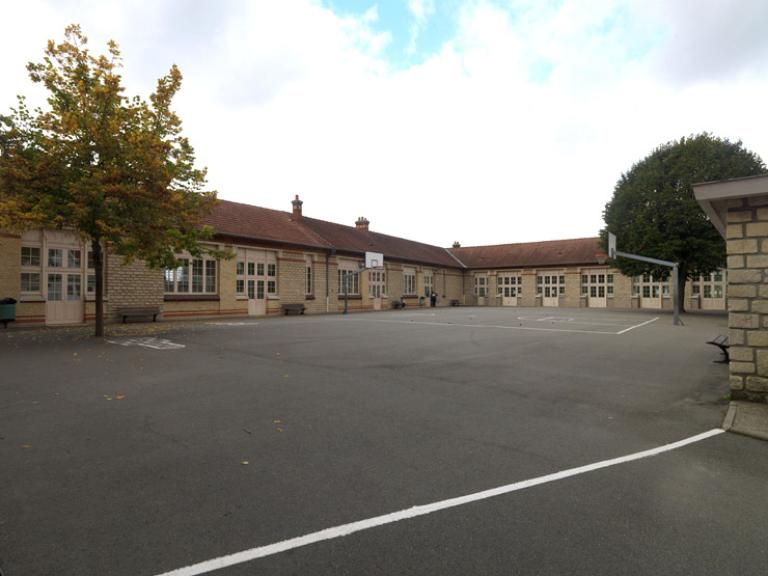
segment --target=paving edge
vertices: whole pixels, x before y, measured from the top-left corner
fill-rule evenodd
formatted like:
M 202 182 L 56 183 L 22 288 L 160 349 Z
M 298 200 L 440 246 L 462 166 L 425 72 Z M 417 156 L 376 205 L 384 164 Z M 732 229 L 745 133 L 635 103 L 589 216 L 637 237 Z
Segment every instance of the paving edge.
M 723 422 L 722 428 L 727 431 L 752 437 L 764 440 L 768 440 L 768 404 L 739 401 L 731 401 L 729 407 Z

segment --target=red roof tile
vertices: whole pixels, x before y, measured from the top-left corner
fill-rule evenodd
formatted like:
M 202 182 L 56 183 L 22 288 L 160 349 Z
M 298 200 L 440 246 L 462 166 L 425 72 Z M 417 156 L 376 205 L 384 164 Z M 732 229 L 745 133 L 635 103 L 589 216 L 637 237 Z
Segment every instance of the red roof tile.
M 605 263 L 607 256 L 599 247 L 599 238 L 587 238 L 498 245 L 453 248 L 449 249 L 465 266 L 471 269 L 496 268 L 514 268 L 601 264 Z
M 383 253 L 386 258 L 456 268 L 461 266 L 444 248 L 373 232 L 360 230 L 352 227 L 316 219 L 304 217 L 295 221 L 291 213 L 223 200 L 219 200 L 210 215 L 203 222 L 213 227 L 217 234 L 326 249 L 333 248 L 340 251 L 362 255 L 367 251 Z
M 223 235 L 312 247 L 329 248 L 329 244 L 309 229 L 293 219 L 291 213 L 245 204 L 222 200 L 218 200 L 211 214 L 204 219 L 204 223 L 212 226 L 217 233 Z

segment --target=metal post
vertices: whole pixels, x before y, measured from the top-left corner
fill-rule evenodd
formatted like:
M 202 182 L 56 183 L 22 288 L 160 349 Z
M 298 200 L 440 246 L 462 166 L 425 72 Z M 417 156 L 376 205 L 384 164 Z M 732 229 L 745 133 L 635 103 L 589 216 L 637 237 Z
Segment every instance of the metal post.
M 344 309 L 343 314 L 348 314 L 348 288 L 349 276 L 348 271 L 343 272 L 344 283 L 343 281 L 344 293 Z
M 678 281 L 679 271 L 678 266 L 676 263 L 672 268 L 673 299 L 673 325 L 680 325 L 680 314 L 679 291 L 679 286 Z

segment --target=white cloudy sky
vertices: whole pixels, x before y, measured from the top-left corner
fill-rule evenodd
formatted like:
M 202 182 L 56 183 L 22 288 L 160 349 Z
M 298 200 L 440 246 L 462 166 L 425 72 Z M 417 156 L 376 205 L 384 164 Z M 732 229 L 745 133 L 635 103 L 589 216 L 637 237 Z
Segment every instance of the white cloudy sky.
M 12 106 L 19 92 L 38 99 L 39 93 L 26 77 L 25 62 L 41 59 L 46 39 L 60 39 L 66 23 L 81 23 L 94 51 L 101 52 L 108 37 L 116 40 L 124 52 L 127 93 L 147 95 L 172 62 L 179 65 L 186 79 L 176 105 L 202 165 L 208 166 L 210 186 L 225 198 L 289 211 L 294 193 L 302 196 L 306 215 L 348 224 L 365 215 L 374 230 L 442 245 L 469 245 L 588 236 L 600 230 L 602 210 L 620 174 L 662 142 L 705 130 L 743 143 L 767 159 L 766 103 L 768 99 L 768 3 L 764 0 L 484 0 L 463 2 L 458 0 L 188 0 L 80 1 L 6 0 L 3 4 L 3 32 L 0 37 L 0 111 Z

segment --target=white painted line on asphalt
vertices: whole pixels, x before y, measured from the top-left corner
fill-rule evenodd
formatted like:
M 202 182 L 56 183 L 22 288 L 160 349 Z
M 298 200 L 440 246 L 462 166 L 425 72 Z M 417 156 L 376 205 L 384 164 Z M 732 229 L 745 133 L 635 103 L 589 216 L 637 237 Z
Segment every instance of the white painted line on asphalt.
M 445 322 L 408 321 L 390 320 L 356 319 L 354 321 L 363 322 L 370 322 L 389 323 L 413 325 L 441 326 L 479 328 L 503 329 L 514 330 L 539 331 L 574 333 L 596 334 L 611 335 L 617 335 L 617 332 L 572 329 L 519 326 L 489 325 L 468 324 Z
M 605 468 L 661 454 L 698 442 L 726 432 L 718 428 L 672 443 L 655 448 L 627 455 L 518 482 L 479 492 L 402 510 L 395 512 L 333 527 L 279 542 L 246 550 L 163 573 L 157 576 L 195 576 L 280 553 L 319 542 L 346 536 L 361 531 L 396 522 L 421 516 L 509 493 Z
M 620 335 L 625 333 L 636 328 L 638 328 L 649 324 L 658 320 L 659 318 L 660 317 L 656 317 L 652 319 L 642 323 L 632 326 L 621 331 L 616 334 Z
M 186 347 L 184 344 L 180 344 L 174 343 L 170 340 L 153 337 L 138 337 L 119 340 L 105 340 L 109 343 L 128 347 L 131 346 L 138 346 L 160 350 L 165 350 L 182 349 Z

